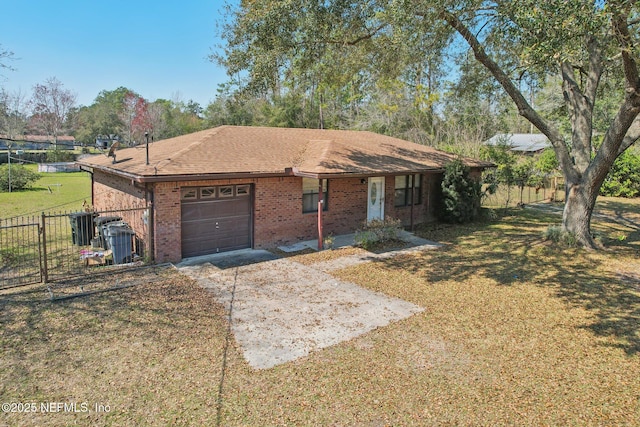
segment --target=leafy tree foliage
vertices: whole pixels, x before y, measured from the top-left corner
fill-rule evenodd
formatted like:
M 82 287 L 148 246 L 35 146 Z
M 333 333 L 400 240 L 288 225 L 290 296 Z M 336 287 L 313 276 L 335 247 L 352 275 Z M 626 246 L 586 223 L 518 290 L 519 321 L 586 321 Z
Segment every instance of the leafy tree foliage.
M 487 83 L 482 73 L 491 75 L 511 101 L 511 108 L 549 138 L 565 180 L 567 197 L 563 217 L 563 230 L 574 234 L 582 246 L 595 247 L 590 231 L 590 219 L 598 192 L 615 159 L 640 137 L 640 81 L 638 68 L 640 33 L 640 3 L 632 1 L 553 0 L 520 0 L 505 2 L 470 0 L 344 2 L 340 0 L 288 2 L 266 0 L 259 2 L 240 2 L 227 21 L 225 55 L 218 58 L 227 68 L 230 75 L 244 77 L 239 83 L 242 90 L 264 95 L 281 94 L 284 87 L 308 93 L 329 87 L 329 93 L 348 93 L 348 88 L 354 88 L 355 98 L 366 105 L 371 86 L 381 81 L 397 79 L 403 83 L 433 81 L 423 76 L 437 76 L 454 41 L 464 40 L 483 72 L 463 61 L 465 78 L 478 77 L 480 82 Z M 563 95 L 563 108 L 534 107 L 532 94 L 554 76 Z M 502 99 L 482 98 L 477 111 L 496 113 L 505 106 Z M 503 123 L 516 131 L 522 124 L 506 113 Z M 473 88 L 482 86 L 461 80 L 462 89 L 468 89 L 472 100 Z M 465 119 L 472 116 L 453 103 L 452 108 Z M 351 86 L 355 76 L 363 76 L 365 84 Z M 566 113 L 565 122 L 549 112 Z M 388 114 L 383 124 L 392 125 L 392 114 Z M 593 143 L 596 132 L 603 140 Z M 484 95 L 496 92 L 479 88 Z M 438 87 L 426 85 L 436 94 Z M 396 132 L 389 127 L 382 131 Z
M 75 135 L 76 139 L 87 145 L 93 145 L 96 136 L 113 135 L 128 143 L 140 143 L 145 142 L 145 131 L 156 140 L 162 139 L 202 130 L 207 124 L 202 116 L 202 108 L 194 101 L 183 102 L 158 99 L 152 102 L 146 99 L 132 90 L 122 87 L 112 91 L 102 91 L 91 106 L 82 107 L 76 111 L 77 130 Z
M 103 90 L 97 96 L 92 105 L 81 107 L 75 111 L 76 131 L 74 135 L 77 141 L 90 146 L 94 145 L 97 136 L 120 135 L 122 130 L 122 122 L 120 116 L 120 111 L 124 102 L 124 98 L 130 90 L 125 87 L 120 87 L 112 91 Z
M 72 151 L 57 148 L 53 149 L 47 150 L 46 155 L 46 161 L 50 163 L 61 162 L 72 162 L 76 159 L 75 155 Z
M 543 174 L 552 174 L 559 171 L 558 170 L 559 165 L 553 149 L 547 147 L 539 156 L 536 161 L 535 167 Z
M 507 187 L 507 197 L 505 203 L 505 208 L 509 205 L 511 198 L 511 187 L 516 184 L 517 174 L 517 158 L 508 145 L 500 141 L 495 145 L 488 145 L 483 147 L 481 151 L 483 159 L 493 162 L 497 166 L 493 169 L 489 169 L 485 173 L 484 181 L 496 187 L 501 185 Z
M 599 193 L 604 196 L 623 197 L 636 197 L 640 196 L 640 154 L 634 150 L 628 150 L 616 159 L 610 172 L 604 181 Z
M 440 214 L 441 219 L 448 222 L 463 223 L 474 220 L 479 214 L 482 193 L 480 180 L 471 177 L 469 168 L 463 164 L 462 160 L 457 160 L 447 165 L 441 186 L 442 190 L 442 206 Z
M 37 181 L 40 177 L 38 173 L 27 168 L 21 165 L 12 164 L 12 165 L 5 164 L 0 166 L 0 191 L 6 192 L 9 191 L 9 182 L 11 185 L 11 190 L 22 190 L 29 187 L 33 182 Z

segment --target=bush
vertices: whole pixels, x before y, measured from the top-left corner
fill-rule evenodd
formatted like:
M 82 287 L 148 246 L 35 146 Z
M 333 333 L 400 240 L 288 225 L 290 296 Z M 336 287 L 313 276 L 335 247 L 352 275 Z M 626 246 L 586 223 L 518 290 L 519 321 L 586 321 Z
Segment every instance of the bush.
M 440 210 L 440 219 L 446 222 L 463 223 L 471 221 L 477 217 L 480 210 L 482 191 L 482 185 L 480 181 L 475 179 L 470 176 L 470 168 L 464 165 L 461 160 L 457 160 L 447 165 L 445 171 L 442 183 L 442 206 Z
M 48 163 L 65 162 L 72 162 L 76 160 L 76 157 L 73 151 L 58 149 L 47 151 L 46 159 Z
M 362 227 L 356 231 L 354 239 L 356 245 L 366 249 L 370 249 L 376 245 L 391 241 L 398 240 L 399 233 L 402 229 L 402 224 L 400 220 L 389 218 L 382 220 L 381 219 L 365 222 Z
M 600 195 L 616 197 L 626 197 L 628 198 L 640 196 L 640 155 L 634 152 L 627 150 L 616 159 L 602 185 L 600 189 Z
M 549 226 L 543 233 L 543 239 L 547 240 L 564 245 L 569 247 L 573 247 L 577 246 L 577 241 L 575 236 L 571 233 L 562 230 L 561 226 Z
M 9 191 L 9 173 L 10 171 L 11 185 L 11 190 L 21 190 L 31 186 L 31 184 L 39 179 L 40 175 L 36 172 L 28 169 L 21 165 L 14 165 L 12 164 L 9 170 L 9 165 L 4 165 L 0 166 L 0 191 L 4 192 Z

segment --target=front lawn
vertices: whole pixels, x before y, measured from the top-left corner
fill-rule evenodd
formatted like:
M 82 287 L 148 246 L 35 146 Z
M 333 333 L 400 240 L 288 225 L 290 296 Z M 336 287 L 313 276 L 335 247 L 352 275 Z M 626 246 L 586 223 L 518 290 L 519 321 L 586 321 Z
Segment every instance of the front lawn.
M 91 205 L 91 175 L 86 172 L 59 172 L 55 173 L 41 173 L 40 178 L 30 188 L 12 192 L 0 192 L 0 218 L 7 218 L 17 216 L 37 216 L 43 212 L 82 211 L 83 201 Z M 37 171 L 37 165 L 25 165 L 26 168 Z
M 227 315 L 209 294 L 171 268 L 155 267 L 97 277 L 84 288 L 105 284 L 135 286 L 51 303 L 39 286 L 0 292 L 0 394 L 3 402 L 37 403 L 37 413 L 2 413 L 0 425 L 205 425 L 240 426 L 299 425 L 577 425 L 640 425 L 640 270 L 637 204 L 611 198 L 600 205 L 601 211 L 618 216 L 617 223 L 594 217 L 594 228 L 610 247 L 601 253 L 554 246 L 540 238 L 544 229 L 560 220 L 559 215 L 526 209 L 496 221 L 459 227 L 443 226 L 424 228 L 423 236 L 445 243 L 443 249 L 352 266 L 334 273 L 339 278 L 422 306 L 426 311 L 293 362 L 257 372 L 248 367 L 228 330 Z M 61 411 L 41 413 L 42 402 L 76 403 L 77 412 Z M 311 253 L 291 257 L 310 265 L 324 258 Z

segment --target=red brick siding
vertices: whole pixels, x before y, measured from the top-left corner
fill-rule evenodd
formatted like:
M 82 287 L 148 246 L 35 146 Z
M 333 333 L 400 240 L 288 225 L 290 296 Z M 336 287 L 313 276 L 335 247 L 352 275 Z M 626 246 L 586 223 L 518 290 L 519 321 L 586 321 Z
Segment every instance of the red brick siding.
M 367 205 L 368 185 L 366 179 L 363 183 L 361 178 L 331 179 L 328 184 L 329 195 L 328 196 L 328 211 L 325 211 L 323 216 L 324 222 L 323 233 L 326 235 L 333 234 L 335 235 L 353 233 L 356 229 L 360 227 L 367 217 Z M 314 237 L 317 238 L 317 230 Z
M 273 178 L 234 179 L 155 183 L 153 187 L 154 213 L 154 257 L 157 262 L 175 262 L 181 260 L 181 212 L 180 189 L 184 187 L 192 187 L 237 184 L 252 184 L 254 205 L 253 218 L 253 247 L 265 248 L 317 238 L 317 213 L 302 213 L 302 177 L 275 177 Z M 360 178 L 329 179 L 328 188 L 328 209 L 323 212 L 323 231 L 325 235 L 353 233 L 366 219 L 368 183 Z M 94 177 L 95 206 L 110 207 L 144 203 L 145 190 L 135 186 L 128 180 L 96 173 Z M 414 206 L 414 224 L 433 219 L 434 190 L 439 182 L 439 175 L 424 175 L 422 189 L 422 204 Z M 388 176 L 385 180 L 385 216 L 403 219 L 405 226 L 410 224 L 410 207 L 394 207 L 394 176 Z
M 112 216 L 121 216 L 123 220 L 129 224 L 136 234 L 136 245 L 142 246 L 133 248 L 139 253 L 148 253 L 149 235 L 148 218 L 144 218 L 144 210 L 132 210 L 130 209 L 143 208 L 147 206 L 145 198 L 145 189 L 138 185 L 134 185 L 130 180 L 96 171 L 93 176 L 93 198 L 92 203 L 94 208 L 97 212 L 112 211 L 117 212 L 107 212 L 103 215 Z
M 180 188 L 179 183 L 171 182 L 164 182 L 154 184 L 154 241 L 154 258 L 158 263 L 167 262 L 177 262 L 182 258 L 181 251 L 181 211 Z
M 124 207 L 140 207 L 145 206 L 145 189 L 133 185 L 131 181 L 114 175 L 110 175 L 97 171 L 93 175 L 93 205 L 96 210 L 103 210 L 118 209 Z
M 296 177 L 261 178 L 255 185 L 254 236 L 254 246 L 258 248 L 275 246 L 313 238 L 314 230 L 316 226 L 316 214 L 302 214 L 302 178 Z
M 298 177 L 280 178 L 261 179 L 256 186 L 255 197 L 255 247 L 271 247 L 305 240 L 316 239 L 318 234 L 317 220 L 318 212 L 302 213 L 302 178 Z M 330 180 L 328 184 L 328 209 L 322 212 L 323 220 L 323 231 L 324 235 L 352 233 L 366 218 L 367 188 L 366 181 L 363 185 L 360 178 Z

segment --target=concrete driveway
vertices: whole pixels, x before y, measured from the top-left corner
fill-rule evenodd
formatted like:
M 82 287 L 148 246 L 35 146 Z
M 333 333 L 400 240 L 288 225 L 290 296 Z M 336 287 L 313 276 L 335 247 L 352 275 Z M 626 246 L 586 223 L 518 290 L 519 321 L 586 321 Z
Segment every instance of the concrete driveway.
M 262 250 L 245 250 L 227 254 L 188 260 L 177 265 L 178 270 L 191 277 L 213 293 L 218 302 L 224 305 L 230 314 L 231 329 L 249 364 L 255 369 L 264 369 L 306 356 L 312 351 L 330 346 L 423 311 L 423 308 L 405 301 L 367 290 L 352 283 L 341 281 L 332 276 L 328 271 L 357 263 L 393 254 L 342 257 L 332 262 L 307 266 Z M 436 247 L 431 243 L 411 249 L 421 250 Z

